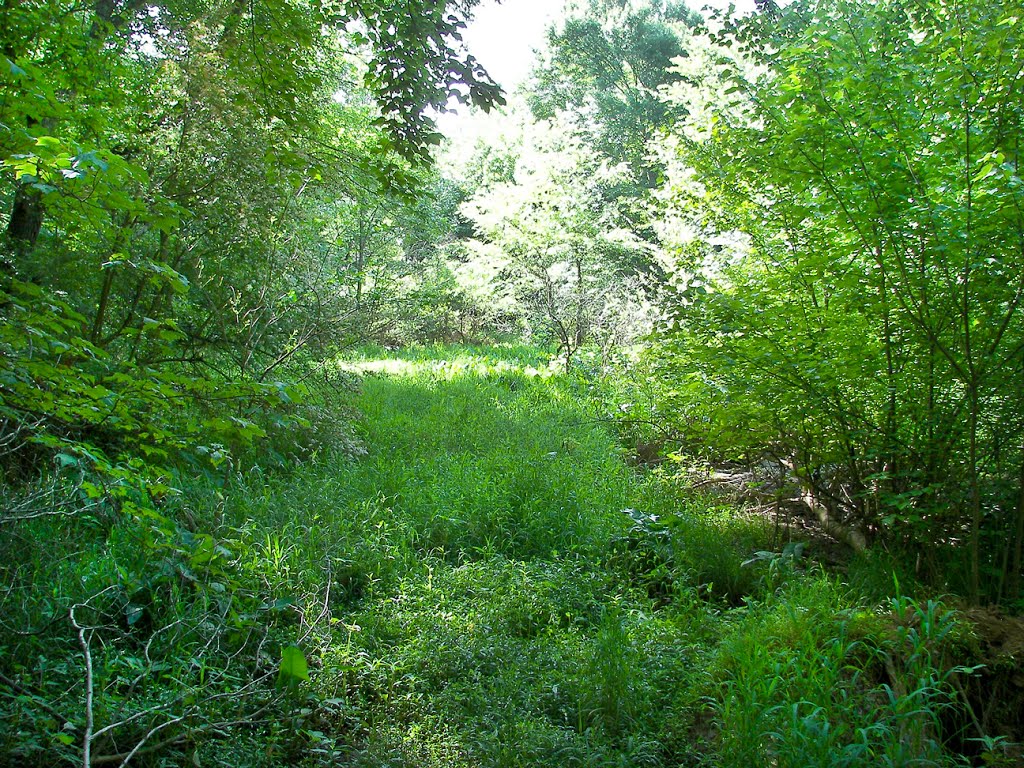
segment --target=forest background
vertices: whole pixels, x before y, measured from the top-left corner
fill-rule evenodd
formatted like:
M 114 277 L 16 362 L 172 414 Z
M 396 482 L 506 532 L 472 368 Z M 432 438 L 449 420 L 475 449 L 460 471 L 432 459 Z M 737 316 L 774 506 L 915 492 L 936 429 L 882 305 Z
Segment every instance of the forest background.
M 12 765 L 216 760 L 197 741 L 236 739 L 235 764 L 330 761 L 382 765 L 401 749 L 374 722 L 422 722 L 438 691 L 395 705 L 395 681 L 347 660 L 318 688 L 310 674 L 362 630 L 345 615 L 440 569 L 526 563 L 517 606 L 536 592 L 537 562 L 564 569 L 543 583 L 588 584 L 584 561 L 623 579 L 579 633 L 591 646 L 571 706 L 531 701 L 571 744 L 511 751 L 528 726 L 465 721 L 466 733 L 495 733 L 493 741 L 459 748 L 468 764 L 546 764 L 577 748 L 585 764 L 776 764 L 1014 764 L 1019 651 L 1024 561 L 1024 217 L 1018 157 L 1023 109 L 1019 3 L 768 1 L 738 20 L 659 0 L 594 0 L 569 6 L 520 90 L 505 95 L 461 42 L 474 2 L 178 2 L 9 0 L 0 7 L 0 152 L 4 231 L 0 260 L 0 521 L 5 615 L 0 643 L 0 711 L 17 726 L 2 739 Z M 360 504 L 378 504 L 376 527 L 342 529 L 359 516 L 346 507 L 284 516 L 259 509 L 278 485 L 359 471 L 381 449 L 367 415 L 389 396 L 366 371 L 367 355 L 418 358 L 418 344 L 488 344 L 462 372 L 504 384 L 517 409 L 526 387 L 565 418 L 600 431 L 562 435 L 545 455 L 580 452 L 588 471 L 613 477 L 584 534 L 561 498 L 519 489 L 511 517 L 458 518 L 451 497 L 413 523 L 399 544 L 384 535 L 412 491 L 384 492 L 408 467 L 392 466 Z M 678 668 L 645 678 L 637 613 L 668 607 L 701 615 L 704 629 L 671 629 L 708 661 L 699 685 Z M 457 102 L 491 111 L 488 139 L 443 147 L 434 117 Z M 770 650 L 788 631 L 791 644 L 837 675 L 799 693 L 776 686 L 793 675 Z M 321 526 L 334 531 L 338 556 L 291 549 Z M 400 658 L 383 631 L 361 651 L 375 659 Z M 808 560 L 802 526 L 834 541 Z M 841 683 L 850 694 L 841 713 L 819 698 Z M 743 678 L 743 653 L 762 653 L 758 675 Z M 731 486 L 734 513 L 704 492 Z M 790 629 L 767 628 L 775 611 L 793 611 Z M 449 412 L 422 441 L 454 428 Z M 825 615 L 826 634 L 799 635 Z M 633 470 L 608 469 L 602 450 Z M 349 595 L 332 609 L 331 583 Z

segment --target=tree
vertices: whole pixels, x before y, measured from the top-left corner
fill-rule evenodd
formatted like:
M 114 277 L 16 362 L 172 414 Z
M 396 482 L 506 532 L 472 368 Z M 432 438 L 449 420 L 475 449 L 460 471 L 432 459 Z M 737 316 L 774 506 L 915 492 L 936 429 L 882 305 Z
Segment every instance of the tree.
M 637 267 L 646 257 L 646 246 L 628 231 L 615 226 L 614 214 L 605 203 L 605 189 L 620 182 L 622 169 L 612 167 L 589 154 L 581 141 L 561 122 L 552 121 L 527 125 L 512 181 L 498 183 L 480 190 L 467 203 L 464 210 L 477 226 L 479 233 L 501 250 L 506 267 L 499 271 L 527 309 L 531 327 L 555 339 L 567 367 L 583 344 L 603 337 L 609 339 L 643 312 L 635 277 Z
M 459 31 L 473 2 L 404 2 L 167 2 L 27 0 L 0 3 L 0 197 L 5 204 L 0 262 L 0 520 L 12 541 L 43 535 L 72 542 L 54 567 L 55 592 L 26 582 L 24 609 L 5 632 L 0 696 L 40 737 L 16 744 L 24 763 L 126 764 L 147 754 L 176 750 L 202 732 L 225 734 L 269 720 L 287 722 L 297 680 L 307 675 L 301 651 L 284 645 L 279 668 L 265 663 L 279 642 L 277 597 L 242 586 L 215 517 L 196 520 L 179 490 L 193 480 L 223 486 L 234 469 L 312 455 L 325 431 L 343 436 L 351 418 L 337 374 L 316 394 L 312 374 L 331 371 L 322 362 L 351 329 L 358 296 L 351 296 L 350 231 L 333 217 L 349 202 L 407 212 L 437 137 L 425 109 L 444 105 L 453 91 L 485 106 L 501 99 L 497 88 L 459 44 Z M 51 661 L 63 671 L 22 698 L 23 658 Z M 409 226 L 387 232 L 377 221 L 377 238 L 361 254 L 398 253 Z M 331 451 L 354 453 L 351 441 L 331 439 Z M 46 628 L 36 633 L 29 617 L 46 614 Z
M 674 339 L 709 384 L 756 415 L 757 429 L 732 428 L 734 450 L 783 453 L 822 503 L 880 537 L 917 547 L 936 573 L 950 574 L 942 555 L 950 550 L 966 552 L 965 584 L 975 599 L 1017 597 L 1024 530 L 1021 371 L 1024 331 L 1019 310 L 1024 290 L 1024 221 L 1016 143 L 1022 111 L 1017 69 L 1006 64 L 1019 56 L 1018 4 L 959 5 L 889 2 L 866 5 L 835 0 L 812 0 L 726 28 L 719 38 L 726 81 L 717 103 L 690 110 L 691 121 L 708 118 L 699 131 L 679 130 L 673 188 L 676 210 L 693 205 L 694 235 L 683 248 L 691 274 L 678 298 Z M 693 106 L 692 94 L 676 92 L 684 109 Z
M 662 1 L 632 2 L 625 0 L 593 0 L 577 6 L 562 27 L 549 30 L 548 50 L 535 70 L 535 82 L 529 91 L 529 102 L 536 118 L 547 119 L 562 111 L 571 114 L 575 126 L 594 148 L 613 164 L 623 162 L 630 167 L 636 184 L 649 189 L 656 185 L 657 169 L 649 156 L 647 142 L 660 129 L 669 124 L 670 107 L 659 97 L 659 89 L 678 80 L 673 60 L 686 55 L 683 39 L 684 31 L 700 19 L 683 4 Z
M 167 359 L 166 349 L 150 349 L 145 329 L 172 322 L 187 342 L 171 359 L 211 365 L 220 372 L 262 377 L 312 338 L 324 336 L 323 319 L 342 310 L 324 311 L 329 272 L 311 262 L 322 251 L 304 217 L 329 187 L 412 196 L 411 167 L 426 161 L 429 146 L 438 139 L 424 110 L 441 106 L 454 94 L 487 106 L 501 99 L 499 91 L 459 43 L 459 31 L 473 4 L 461 4 L 455 13 L 446 4 L 427 0 L 402 9 L 372 2 L 348 4 L 148 4 L 100 0 L 95 6 L 29 2 L 2 6 L 0 36 L 5 59 L 0 152 L 11 193 L 6 271 L 66 294 L 73 309 L 83 315 L 87 341 L 128 363 Z M 353 55 L 366 53 L 370 64 L 362 67 Z M 362 70 L 371 96 L 358 85 Z M 265 358 L 254 368 L 253 353 Z

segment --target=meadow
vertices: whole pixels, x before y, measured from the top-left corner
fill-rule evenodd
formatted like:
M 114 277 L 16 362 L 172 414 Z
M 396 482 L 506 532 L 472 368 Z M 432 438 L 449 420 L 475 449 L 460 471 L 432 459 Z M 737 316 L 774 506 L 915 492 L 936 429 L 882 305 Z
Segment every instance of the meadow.
M 647 468 L 630 461 L 632 448 L 604 415 L 629 388 L 596 372 L 565 374 L 540 350 L 519 346 L 362 349 L 337 364 L 359 384 L 338 390 L 338 441 L 283 467 L 256 451 L 227 477 L 186 476 L 162 513 L 128 522 L 90 514 L 30 521 L 0 540 L 4 622 L 0 634 L 0 751 L 9 766 L 72 764 L 100 764 L 230 766 L 396 766 L 449 768 L 535 766 L 890 766 L 1016 765 L 1013 687 L 1007 669 L 979 668 L 983 643 L 952 601 L 926 593 L 875 552 L 823 566 L 823 544 L 765 516 L 749 514 L 706 490 L 694 489 L 678 460 Z

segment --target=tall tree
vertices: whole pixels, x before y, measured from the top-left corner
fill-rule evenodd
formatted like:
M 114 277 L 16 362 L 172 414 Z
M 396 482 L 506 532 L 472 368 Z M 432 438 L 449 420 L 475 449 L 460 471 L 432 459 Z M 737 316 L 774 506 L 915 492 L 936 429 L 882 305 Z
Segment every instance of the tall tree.
M 636 331 L 644 313 L 636 280 L 637 265 L 647 261 L 647 246 L 627 230 L 617 225 L 615 211 L 605 204 L 607 187 L 620 183 L 622 171 L 595 157 L 564 122 L 547 121 L 527 125 L 512 179 L 480 190 L 464 207 L 481 235 L 501 250 L 507 267 L 500 272 L 508 289 L 518 294 L 535 332 L 556 340 L 567 367 L 583 344 L 616 338 Z
M 633 0 L 593 0 L 573 6 L 565 23 L 548 31 L 548 50 L 535 70 L 535 81 L 528 96 L 535 116 L 542 120 L 564 111 L 572 114 L 576 127 L 599 152 L 613 163 L 626 162 L 639 186 L 650 189 L 657 182 L 658 170 L 649 155 L 647 144 L 654 134 L 669 124 L 670 108 L 659 96 L 659 89 L 676 81 L 679 76 L 674 67 L 674 59 L 687 55 L 683 40 L 686 30 L 701 19 L 682 3 L 660 1 L 640 2 Z
M 724 29 L 719 57 L 725 82 L 716 103 L 697 104 L 684 87 L 677 95 L 695 130 L 679 130 L 673 190 L 677 210 L 692 212 L 688 287 L 678 305 L 676 340 L 720 397 L 742 404 L 757 428 L 732 427 L 733 445 L 747 451 L 783 451 L 822 502 L 882 537 L 916 545 L 938 573 L 947 545 L 966 554 L 962 578 L 975 598 L 1015 597 L 1019 588 L 1024 515 L 1019 479 L 1024 461 L 1020 379 L 1024 332 L 1019 306 L 1024 295 L 1024 223 L 1017 146 L 1024 110 L 1019 87 L 1020 3 L 962 4 L 884 2 L 867 5 L 839 0 L 808 0 Z M 737 49 L 754 65 L 735 63 Z
M 209 391 L 209 377 L 263 382 L 299 350 L 332 337 L 332 323 L 348 313 L 335 286 L 337 264 L 325 257 L 324 230 L 315 224 L 318 207 L 328 195 L 414 193 L 413 167 L 424 163 L 436 135 L 425 109 L 444 104 L 453 93 L 490 105 L 501 95 L 460 43 L 459 32 L 473 4 L 417 0 L 397 8 L 387 3 L 213 3 L 98 0 L 96 4 L 31 1 L 0 4 L 3 98 L 0 102 L 0 188 L 8 204 L 3 262 L 12 304 L 4 305 L 5 370 L 13 377 L 3 391 L 4 407 L 42 433 L 81 437 L 102 426 L 120 435 L 154 433 L 108 414 L 132 399 L 95 401 L 100 386 L 148 392 L 148 405 L 134 409 L 137 416 L 153 415 L 176 398 Z M 15 305 L 42 323 L 48 300 L 64 319 L 50 345 L 35 343 Z

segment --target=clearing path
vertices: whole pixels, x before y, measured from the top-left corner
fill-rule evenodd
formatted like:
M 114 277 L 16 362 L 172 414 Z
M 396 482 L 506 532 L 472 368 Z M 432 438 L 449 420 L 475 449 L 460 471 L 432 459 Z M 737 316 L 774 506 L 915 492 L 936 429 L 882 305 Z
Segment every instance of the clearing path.
M 535 766 L 750 766 L 867 765 L 884 755 L 893 765 L 948 764 L 931 710 L 910 704 L 923 694 L 938 707 L 950 689 L 919 647 L 906 663 L 892 615 L 946 634 L 949 613 L 901 598 L 888 614 L 859 609 L 846 587 L 771 540 L 772 531 L 700 496 L 665 469 L 641 472 L 626 466 L 614 437 L 595 417 L 592 394 L 599 384 L 552 373 L 533 349 L 410 351 L 394 358 L 347 363 L 364 375 L 357 403 L 365 455 L 348 459 L 323 457 L 279 482 L 261 485 L 263 496 L 235 514 L 270 524 L 281 590 L 305 584 L 304 635 L 313 695 L 294 754 L 277 756 L 300 764 L 453 768 Z M 922 648 L 939 640 L 915 634 Z

